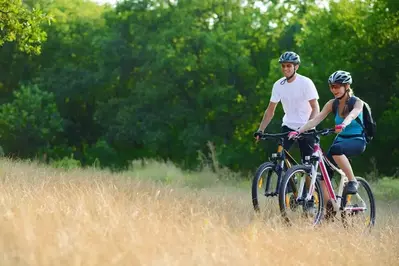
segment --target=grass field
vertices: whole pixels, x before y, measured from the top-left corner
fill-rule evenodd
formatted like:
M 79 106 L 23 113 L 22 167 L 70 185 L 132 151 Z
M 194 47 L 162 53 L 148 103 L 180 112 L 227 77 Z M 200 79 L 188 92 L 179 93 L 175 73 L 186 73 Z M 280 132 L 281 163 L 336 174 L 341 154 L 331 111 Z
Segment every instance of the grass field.
M 333 224 L 317 229 L 296 226 L 288 228 L 281 225 L 277 209 L 277 200 L 271 200 L 269 213 L 265 221 L 254 217 L 252 209 L 249 182 L 237 183 L 230 181 L 220 182 L 211 171 L 187 174 L 170 164 L 150 163 L 142 167 L 137 166 L 130 171 L 115 174 L 92 169 L 76 169 L 64 171 L 31 163 L 18 162 L 2 159 L 0 165 L 0 265 L 208 265 L 397 265 L 399 258 L 399 208 L 396 201 L 399 186 L 397 181 L 386 179 L 378 184 L 372 184 L 378 196 L 377 223 L 371 234 L 361 234 L 358 229 L 346 230 L 341 225 Z

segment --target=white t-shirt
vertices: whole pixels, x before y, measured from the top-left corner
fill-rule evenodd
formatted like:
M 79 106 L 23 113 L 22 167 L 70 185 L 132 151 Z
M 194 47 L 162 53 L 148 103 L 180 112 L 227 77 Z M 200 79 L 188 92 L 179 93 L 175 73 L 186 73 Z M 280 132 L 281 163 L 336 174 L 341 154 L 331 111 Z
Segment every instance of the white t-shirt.
M 280 79 L 274 83 L 270 100 L 272 102 L 277 103 L 281 101 L 283 108 L 285 114 L 283 118 L 282 126 L 286 126 L 293 130 L 297 130 L 306 123 L 309 119 L 312 109 L 310 105 L 309 100 L 315 99 L 319 99 L 319 96 L 315 86 L 311 79 L 296 73 L 296 77 L 294 81 L 290 83 L 286 82 L 282 85 L 279 83 L 286 78 L 284 77 Z

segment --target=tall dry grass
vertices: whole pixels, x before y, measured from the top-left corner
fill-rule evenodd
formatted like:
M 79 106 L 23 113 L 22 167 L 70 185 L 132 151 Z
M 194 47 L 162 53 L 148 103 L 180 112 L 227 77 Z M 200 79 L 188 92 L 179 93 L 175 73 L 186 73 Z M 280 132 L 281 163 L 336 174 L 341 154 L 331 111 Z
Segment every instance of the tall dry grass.
M 161 185 L 132 178 L 128 173 L 112 174 L 105 171 L 85 170 L 76 170 L 65 172 L 31 164 L 0 160 L 0 265 L 208 265 L 387 265 L 398 265 L 399 237 L 397 214 L 377 212 L 382 221 L 371 234 L 360 234 L 358 230 L 349 231 L 336 224 L 317 229 L 298 227 L 285 228 L 280 224 L 277 213 L 269 212 L 266 221 L 254 218 L 249 193 L 220 188 L 197 190 Z M 278 201 L 273 201 L 269 209 L 274 209 Z

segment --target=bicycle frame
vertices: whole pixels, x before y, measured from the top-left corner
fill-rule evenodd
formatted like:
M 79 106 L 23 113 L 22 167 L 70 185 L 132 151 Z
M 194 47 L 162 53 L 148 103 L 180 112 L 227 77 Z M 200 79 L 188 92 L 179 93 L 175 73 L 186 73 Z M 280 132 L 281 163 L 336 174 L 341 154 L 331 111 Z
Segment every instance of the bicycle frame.
M 270 192 L 270 184 L 271 180 L 270 176 L 273 172 L 269 172 L 269 176 L 267 177 L 265 189 L 265 197 L 272 196 L 277 196 L 279 189 L 282 177 L 282 173 L 285 164 L 289 168 L 292 166 L 291 163 L 298 164 L 292 156 L 287 150 L 283 148 L 284 138 L 285 137 L 281 137 L 287 133 L 281 133 L 277 134 L 263 134 L 262 139 L 274 138 L 278 138 L 278 136 L 281 136 L 278 140 L 278 145 L 276 153 L 272 153 L 270 161 L 276 164 L 275 170 L 278 176 L 277 179 L 277 185 L 274 192 Z M 298 194 L 294 183 L 293 187 L 295 194 Z M 261 187 L 262 183 L 259 183 L 258 186 Z
M 286 164 L 288 169 L 292 166 L 290 162 L 290 160 L 296 164 L 298 164 L 292 156 L 288 151 L 284 149 L 282 143 L 279 142 L 277 149 L 277 153 L 273 153 L 272 152 L 271 161 L 276 163 L 276 171 L 278 175 L 277 180 L 277 185 L 275 190 L 276 191 L 271 193 L 267 193 L 268 190 L 269 192 L 271 179 L 269 175 L 266 182 L 265 191 L 265 196 L 274 196 L 278 195 L 278 193 L 282 177 L 282 172 L 284 168 L 284 164 Z M 268 173 L 271 174 L 271 172 Z
M 318 142 L 314 146 L 314 151 L 311 158 L 305 158 L 315 162 L 311 164 L 311 180 L 309 189 L 304 201 L 309 201 L 312 197 L 315 189 L 315 185 L 317 174 L 318 167 L 320 167 L 321 173 L 324 179 L 327 191 L 332 204 L 335 211 L 341 210 L 342 211 L 362 211 L 367 210 L 367 207 L 345 207 L 346 204 L 346 199 L 343 198 L 344 188 L 345 184 L 348 180 L 344 172 L 329 161 L 324 154 Z M 326 163 L 335 171 L 339 173 L 341 177 L 340 182 L 337 195 L 334 190 L 326 167 Z M 305 183 L 305 178 L 301 178 L 300 184 L 299 191 L 303 191 Z M 364 203 L 363 200 L 357 192 L 356 197 Z M 349 200 L 353 195 L 349 194 L 348 196 Z M 301 197 L 299 196 L 301 195 L 297 196 L 297 200 Z M 342 200 L 344 200 L 345 204 L 343 204 Z

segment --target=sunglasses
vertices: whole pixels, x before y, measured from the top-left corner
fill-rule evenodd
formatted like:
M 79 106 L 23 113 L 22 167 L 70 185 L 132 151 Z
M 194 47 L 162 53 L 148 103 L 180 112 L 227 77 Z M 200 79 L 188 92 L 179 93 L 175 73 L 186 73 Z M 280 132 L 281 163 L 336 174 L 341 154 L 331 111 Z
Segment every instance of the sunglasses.
M 329 85 L 331 89 L 338 89 L 344 86 L 343 84 L 333 84 Z
M 284 68 L 290 68 L 294 66 L 294 64 L 289 63 L 283 64 L 285 63 L 281 64 L 281 67 Z

